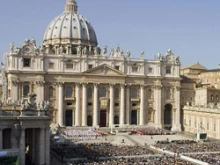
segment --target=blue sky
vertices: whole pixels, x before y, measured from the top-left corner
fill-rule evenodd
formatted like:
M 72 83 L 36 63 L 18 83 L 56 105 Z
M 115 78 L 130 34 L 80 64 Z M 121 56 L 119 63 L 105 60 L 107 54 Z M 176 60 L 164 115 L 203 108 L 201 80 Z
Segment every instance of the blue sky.
M 194 63 L 199 62 L 208 68 L 217 68 L 219 63 L 220 47 L 220 0 L 129 0 L 78 0 L 79 11 L 93 26 L 96 32 L 100 48 L 106 45 L 114 49 L 118 44 L 124 51 L 131 50 L 131 57 L 139 58 L 142 51 L 145 51 L 145 57 L 148 59 L 153 59 L 157 52 L 165 53 L 167 49 L 171 48 L 175 54 L 179 55 L 183 67 Z M 2 55 L 8 51 L 8 46 L 10 42 L 14 42 L 16 46 L 21 46 L 24 40 L 28 38 L 32 38 L 36 39 L 38 46 L 42 43 L 44 32 L 47 26 L 51 20 L 64 11 L 65 0 L 3 0 L 0 6 L 0 54 Z

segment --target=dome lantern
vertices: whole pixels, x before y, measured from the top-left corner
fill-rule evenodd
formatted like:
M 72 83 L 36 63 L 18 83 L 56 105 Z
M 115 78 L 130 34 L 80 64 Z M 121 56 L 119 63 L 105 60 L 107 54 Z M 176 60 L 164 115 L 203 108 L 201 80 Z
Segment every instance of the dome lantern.
M 66 4 L 65 9 L 66 12 L 72 12 L 77 13 L 78 12 L 78 8 L 77 4 L 75 0 L 66 0 Z

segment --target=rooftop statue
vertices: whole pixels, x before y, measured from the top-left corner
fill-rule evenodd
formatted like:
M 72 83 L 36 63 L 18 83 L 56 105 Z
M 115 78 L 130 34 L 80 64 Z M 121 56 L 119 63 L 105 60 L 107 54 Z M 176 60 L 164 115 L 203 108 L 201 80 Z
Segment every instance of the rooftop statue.
M 130 50 L 128 50 L 126 56 L 128 58 L 130 58 L 131 53 Z
M 103 49 L 103 55 L 106 55 L 107 53 L 107 47 L 106 45 Z

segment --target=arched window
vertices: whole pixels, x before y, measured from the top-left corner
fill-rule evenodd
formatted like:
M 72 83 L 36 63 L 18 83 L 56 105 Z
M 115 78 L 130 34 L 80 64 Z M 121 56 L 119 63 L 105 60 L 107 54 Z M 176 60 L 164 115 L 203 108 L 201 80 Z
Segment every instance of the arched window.
M 100 97 L 106 97 L 106 88 L 104 87 L 102 87 L 100 93 Z
M 66 88 L 65 95 L 67 98 L 71 98 L 72 96 L 72 87 L 71 86 L 67 86 Z
M 29 94 L 30 90 L 30 89 L 29 85 L 24 85 L 23 88 L 23 96 L 27 96 Z
M 137 89 L 136 88 L 132 88 L 131 91 L 131 98 L 137 98 Z
M 54 90 L 52 86 L 50 86 L 49 89 L 49 98 L 53 98 L 54 96 Z
M 88 88 L 88 98 L 91 99 L 92 97 L 92 88 Z
M 114 92 L 114 96 L 116 99 L 119 98 L 119 89 L 117 87 Z

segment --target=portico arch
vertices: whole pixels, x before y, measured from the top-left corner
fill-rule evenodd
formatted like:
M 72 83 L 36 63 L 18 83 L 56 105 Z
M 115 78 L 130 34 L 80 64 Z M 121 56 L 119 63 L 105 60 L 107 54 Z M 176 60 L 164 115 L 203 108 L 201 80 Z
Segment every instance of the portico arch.
M 173 128 L 172 127 L 172 114 L 173 108 L 172 104 L 166 104 L 164 107 L 164 128 L 169 129 Z

